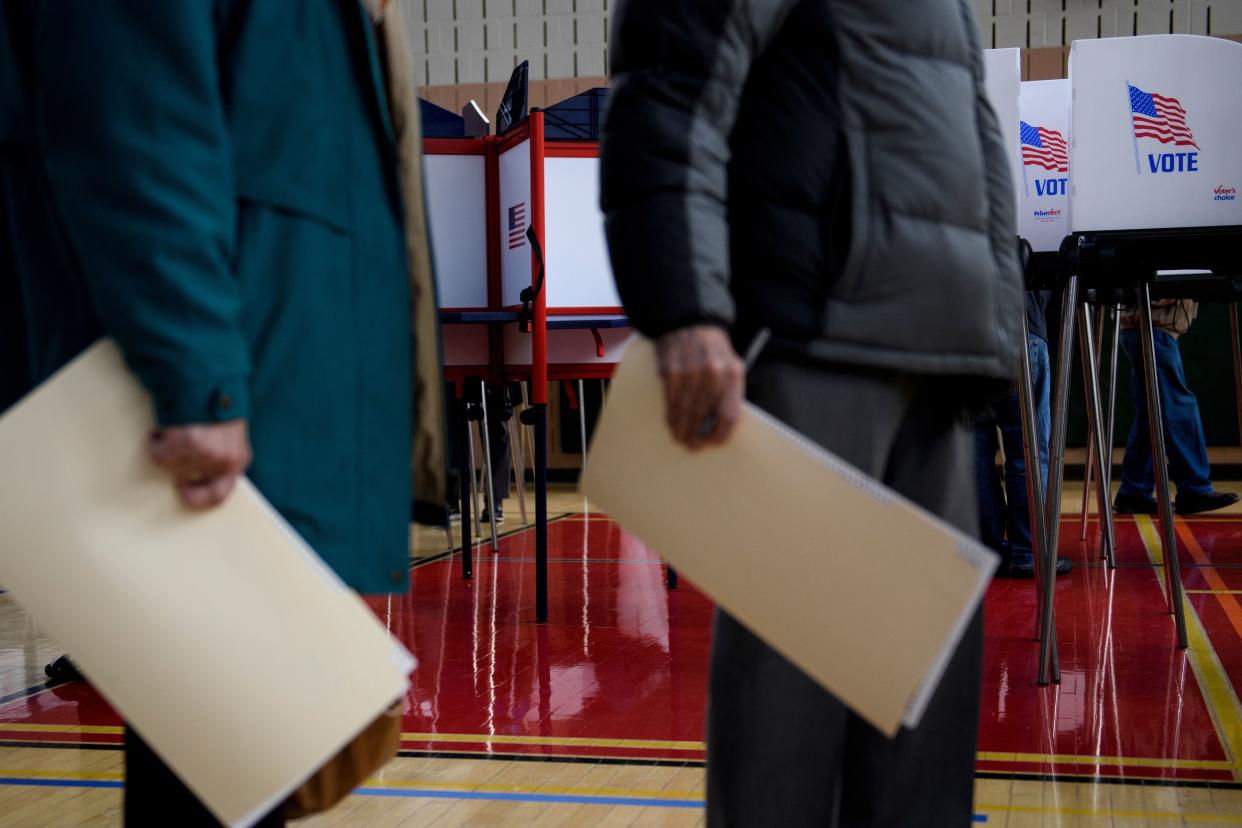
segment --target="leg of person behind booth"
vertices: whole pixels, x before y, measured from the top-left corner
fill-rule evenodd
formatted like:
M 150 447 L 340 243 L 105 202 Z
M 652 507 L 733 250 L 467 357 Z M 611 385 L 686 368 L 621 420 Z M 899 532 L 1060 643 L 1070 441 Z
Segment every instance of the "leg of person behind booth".
M 509 494 L 512 469 L 512 459 L 510 441 L 510 431 L 513 414 L 511 383 L 487 386 L 486 399 L 488 419 L 489 455 L 492 472 L 493 497 L 496 510 L 495 517 L 498 525 L 505 521 L 504 503 Z M 490 517 L 485 505 L 482 521 L 489 521 Z
M 723 611 L 716 620 L 708 720 L 707 820 L 709 825 L 966 825 L 971 822 L 982 652 L 982 612 L 973 618 L 919 727 L 888 739 Z M 963 408 L 932 379 L 907 377 L 879 371 L 820 368 L 794 362 L 763 362 L 750 373 L 750 399 L 821 445 L 972 536 L 977 527 L 971 432 Z
M 980 514 L 981 540 L 1002 555 L 1001 574 L 1019 578 L 1034 578 L 1034 561 L 1027 488 L 1028 482 L 1019 391 L 1015 390 L 1003 398 L 995 401 L 990 413 L 979 418 L 976 427 L 976 471 Z M 1027 343 L 1032 376 L 1034 414 L 1043 488 L 1047 492 L 1048 449 L 1050 430 L 1050 368 L 1047 342 L 1037 335 L 1029 335 Z M 1004 491 L 995 460 L 998 429 L 1004 453 Z M 1057 557 L 1057 575 L 1065 575 L 1072 571 L 1072 564 L 1066 557 Z
M 1164 330 L 1154 330 L 1157 375 L 1171 482 L 1176 484 L 1175 510 L 1180 514 L 1192 514 L 1223 508 L 1238 501 L 1238 494 L 1214 491 L 1201 418 L 1196 396 L 1187 386 L 1177 337 Z M 1155 485 L 1151 450 L 1146 388 L 1142 373 L 1141 340 L 1139 332 L 1131 327 L 1122 331 L 1121 343 L 1131 363 L 1131 384 L 1136 414 L 1129 436 L 1122 466 L 1122 480 L 1114 508 L 1120 513 L 1155 514 L 1157 506 L 1153 496 Z

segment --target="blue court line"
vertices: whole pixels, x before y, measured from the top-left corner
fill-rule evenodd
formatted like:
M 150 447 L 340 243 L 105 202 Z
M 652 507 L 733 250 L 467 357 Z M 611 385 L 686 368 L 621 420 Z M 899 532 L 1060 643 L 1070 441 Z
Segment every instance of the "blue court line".
M 24 699 L 41 693 L 49 689 L 48 680 L 20 691 L 15 692 L 0 698 L 0 706 Z M 51 686 L 57 686 L 66 682 L 61 682 Z
M 705 803 L 701 800 L 638 798 L 580 795 L 563 795 L 511 792 L 452 791 L 402 788 L 363 787 L 355 791 L 355 795 L 406 798 L 423 798 L 528 802 L 556 804 L 609 805 L 644 807 L 692 808 L 703 808 Z M 118 780 L 88 780 L 0 777 L 0 785 L 51 787 L 103 788 L 118 789 L 123 787 L 123 782 Z M 987 823 L 987 815 L 977 814 L 973 817 L 975 823 Z
M 105 788 L 119 789 L 123 787 L 123 782 L 119 780 L 85 780 L 63 779 L 35 778 L 0 777 L 0 785 L 32 786 L 41 787 Z

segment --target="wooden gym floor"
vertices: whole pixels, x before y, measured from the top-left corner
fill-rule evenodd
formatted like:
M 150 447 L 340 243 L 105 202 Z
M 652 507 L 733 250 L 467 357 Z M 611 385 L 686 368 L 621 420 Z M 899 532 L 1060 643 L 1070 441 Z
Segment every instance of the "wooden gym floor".
M 479 548 L 473 582 L 460 580 L 459 554 L 447 548 L 443 533 L 420 529 L 412 535 L 413 582 L 410 594 L 371 604 L 422 661 L 407 701 L 402 755 L 334 812 L 301 823 L 308 826 L 602 825 L 607 826 L 693 825 L 703 822 L 703 715 L 712 605 L 691 583 L 669 593 L 658 558 L 569 491 L 555 491 L 551 503 L 551 617 L 546 625 L 533 624 L 532 535 L 519 521 L 517 497 L 509 498 L 499 554 Z M 1093 538 L 1082 543 L 1076 513 L 1062 523 L 1062 551 L 1075 561 L 1075 572 L 1057 583 L 1063 682 L 1051 688 L 1036 687 L 1032 583 L 997 579 L 986 597 L 987 630 L 975 820 L 990 826 L 1097 825 L 1111 826 L 1242 825 L 1242 508 L 1224 512 L 1177 521 L 1186 583 L 1191 648 L 1177 651 L 1158 576 L 1159 539 L 1148 517 L 1118 519 L 1119 568 L 1109 572 L 1095 559 Z M 86 684 L 44 685 L 41 668 L 60 652 L 7 595 L 0 595 L 0 826 L 105 826 L 118 824 L 122 775 L 119 719 Z M 1064 507 L 1077 513 L 1080 490 L 1070 488 Z

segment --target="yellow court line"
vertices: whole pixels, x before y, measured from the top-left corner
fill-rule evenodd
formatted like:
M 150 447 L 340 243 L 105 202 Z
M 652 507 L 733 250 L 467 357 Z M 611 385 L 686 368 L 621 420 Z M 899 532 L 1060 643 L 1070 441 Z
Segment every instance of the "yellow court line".
M 705 743 L 695 741 L 612 739 L 581 737 L 550 737 L 503 734 L 494 735 L 459 733 L 401 733 L 402 740 L 412 742 L 582 747 L 691 751 L 705 751 Z M 1213 770 L 1236 770 L 1230 761 L 1148 757 L 1125 757 L 982 751 L 977 754 L 978 761 L 1089 766 L 1113 766 Z M 36 732 L 76 734 L 120 735 L 124 728 L 113 726 L 84 726 L 40 724 L 0 723 L 0 732 Z M 1238 730 L 1242 734 L 1242 715 Z
M 438 780 L 370 778 L 359 787 L 376 787 L 394 789 L 413 789 L 453 793 L 507 793 L 605 797 L 628 797 L 646 799 L 682 800 L 702 797 L 702 791 L 652 790 L 612 787 L 591 787 L 497 784 L 446 783 Z M 71 782 L 82 781 L 124 781 L 123 773 L 95 773 L 75 771 L 61 771 L 10 769 L 0 769 L 0 777 L 48 780 Z
M 403 780 L 369 779 L 362 787 L 381 787 L 385 788 L 431 790 L 453 793 L 502 793 L 535 794 L 566 796 L 621 797 L 680 800 L 703 797 L 702 791 L 645 790 L 611 787 L 584 787 L 542 785 L 448 784 L 441 781 L 409 779 Z
M 1226 594 L 1231 595 L 1242 595 L 1242 589 L 1184 589 L 1185 594 L 1220 595 Z
M 0 769 L 0 777 L 13 778 L 27 778 L 72 781 L 124 781 L 124 773 L 110 772 L 97 773 L 77 771 L 57 771 L 26 769 Z
M 1027 753 L 979 752 L 976 757 L 980 761 L 1080 765 L 1093 766 L 1115 766 L 1215 770 L 1235 770 L 1230 762 L 1222 760 L 1205 760 L 1145 757 L 1141 758 L 1079 756 L 1075 755 L 1061 755 L 1057 756 Z
M 407 741 L 479 744 L 518 744 L 542 746 L 615 747 L 630 748 L 658 748 L 703 751 L 706 747 L 703 742 L 612 739 L 600 739 L 580 737 L 554 737 L 449 733 L 402 733 L 402 739 Z M 1116 766 L 1216 770 L 1233 770 L 1233 766 L 1229 761 L 1165 758 L 1064 755 L 1012 752 L 979 752 L 976 757 L 981 761 L 1079 765 L 1094 766 Z
M 636 749 L 659 749 L 689 751 L 701 751 L 705 749 L 704 742 L 686 741 L 615 739 L 578 737 L 543 737 L 537 736 L 442 733 L 402 733 L 401 738 L 406 741 L 462 743 L 540 745 L 594 747 L 616 747 Z
M 1188 642 L 1187 655 L 1220 741 L 1233 767 L 1235 780 L 1242 779 L 1239 764 L 1242 759 L 1242 706 L 1192 602 L 1183 600 Z M 1155 572 L 1162 596 L 1167 594 L 1162 563 L 1160 538 L 1150 516 L 1136 514 L 1135 521 L 1150 560 L 1157 565 Z
M 1177 822 L 1195 822 L 1228 824 L 1237 825 L 1238 816 L 1216 814 L 1172 812 L 1078 808 L 1048 808 L 1037 806 L 998 805 L 976 804 L 976 812 L 1004 812 L 1015 814 L 1082 816 L 1118 819 L 1153 820 L 1167 820 Z
M 0 722 L 0 732 L 35 732 L 52 733 L 120 735 L 125 731 L 122 727 L 114 726 L 64 725 L 42 724 L 30 724 L 10 722 Z

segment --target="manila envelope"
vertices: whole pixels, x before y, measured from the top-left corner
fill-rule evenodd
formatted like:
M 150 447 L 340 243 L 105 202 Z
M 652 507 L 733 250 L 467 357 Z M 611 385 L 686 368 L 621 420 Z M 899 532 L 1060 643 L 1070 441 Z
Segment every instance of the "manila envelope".
M 996 565 L 998 557 L 975 541 L 747 403 L 734 437 L 725 446 L 692 453 L 674 442 L 664 420 L 663 392 L 653 343 L 635 336 L 623 356 L 595 434 L 583 483 L 585 495 L 689 578 L 722 607 L 879 730 L 892 737 L 901 725 L 916 726 L 967 624 L 977 608 Z
M 404 692 L 415 662 L 357 597 L 323 563 L 245 479 L 220 508 L 196 513 L 181 507 L 169 479 L 147 459 L 146 440 L 153 426 L 150 402 L 110 341 L 92 347 L 0 419 L 0 581 L 70 655 L 94 685 L 223 823 L 247 827 L 277 804 Z

